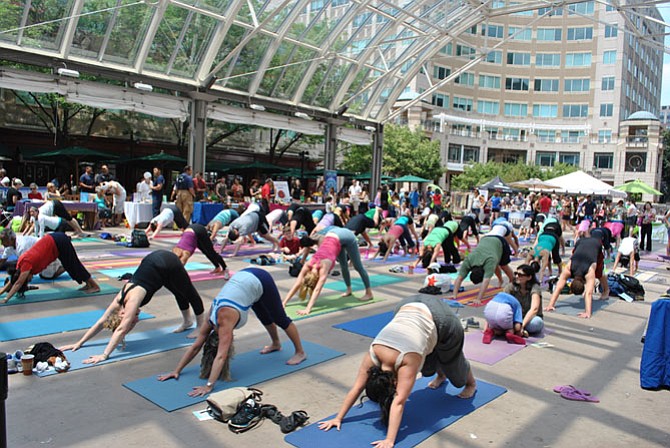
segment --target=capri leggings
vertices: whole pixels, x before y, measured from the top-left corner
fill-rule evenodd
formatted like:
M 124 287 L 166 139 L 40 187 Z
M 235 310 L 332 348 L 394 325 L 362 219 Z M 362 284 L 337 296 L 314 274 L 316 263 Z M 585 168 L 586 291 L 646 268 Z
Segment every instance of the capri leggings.
M 190 279 L 178 256 L 166 250 L 158 250 L 151 253 L 144 258 L 131 278 L 130 283 L 143 287 L 147 292 L 140 306 L 147 305 L 157 291 L 163 287 L 167 289 L 174 295 L 180 310 L 184 311 L 191 307 L 197 316 L 205 312 L 202 300 Z
M 367 228 L 375 228 L 374 220 L 368 217 L 363 214 L 358 214 L 348 221 L 345 227 L 356 235 L 358 235 L 366 231 Z
M 173 213 L 173 219 L 174 223 L 178 228 L 183 230 L 187 228 L 189 225 L 184 216 L 179 208 L 172 204 L 168 204 L 165 208 L 169 208 Z
M 66 272 L 70 275 L 72 279 L 79 283 L 87 282 L 91 276 L 79 259 L 69 237 L 63 233 L 59 232 L 55 232 L 45 236 L 53 238 L 55 244 L 59 254 L 58 258 Z
M 57 200 L 54 200 L 53 212 L 55 216 L 59 217 L 68 222 L 72 220 L 73 218 L 71 214 L 67 211 L 61 201 Z
M 197 240 L 197 247 L 216 268 L 220 267 L 224 270 L 227 270 L 227 265 L 219 253 L 217 253 L 209 236 L 206 227 L 200 224 L 193 224 L 188 227 L 195 233 Z
M 351 260 L 355 270 L 358 272 L 366 289 L 370 289 L 370 280 L 367 272 L 363 266 L 356 236 L 351 230 L 344 228 L 332 226 L 326 229 L 326 233 L 332 233 L 336 235 L 340 241 L 342 249 L 338 257 L 338 261 L 340 265 L 342 273 L 342 277 L 347 287 L 351 287 L 351 279 L 349 270 L 347 257 Z
M 275 324 L 285 330 L 293 322 L 287 315 L 282 304 L 281 298 L 276 285 L 271 275 L 263 269 L 250 267 L 243 270 L 251 273 L 258 278 L 262 285 L 263 289 L 263 293 L 259 299 L 252 305 L 252 309 L 258 318 L 264 326 Z

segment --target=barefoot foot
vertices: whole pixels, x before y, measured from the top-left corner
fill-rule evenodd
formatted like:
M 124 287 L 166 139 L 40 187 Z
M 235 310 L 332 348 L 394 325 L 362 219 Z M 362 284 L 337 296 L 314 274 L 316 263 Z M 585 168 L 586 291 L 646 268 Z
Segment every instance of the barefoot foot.
M 305 352 L 299 352 L 301 353 L 297 353 L 286 362 L 287 365 L 296 365 L 301 363 L 307 359 L 307 356 Z
M 373 295 L 371 294 L 365 294 L 365 295 L 357 299 L 360 301 L 363 302 L 369 301 L 373 299 Z
M 347 297 L 353 295 L 353 294 L 352 290 L 348 290 L 346 291 L 340 295 L 342 296 L 340 297 Z
M 428 387 L 432 389 L 436 389 L 442 385 L 445 381 L 446 380 L 446 376 L 440 375 L 438 374 L 428 385 Z
M 193 321 L 185 321 L 187 322 L 183 322 L 179 327 L 174 330 L 173 329 L 173 333 L 178 333 L 183 332 L 187 330 L 193 325 Z
M 213 270 L 209 272 L 212 275 L 218 275 L 222 273 L 223 273 L 223 269 L 220 267 L 218 267 Z
M 281 346 L 280 345 L 276 345 L 272 344 L 274 345 L 269 345 L 262 348 L 264 349 L 261 349 L 260 354 L 267 354 L 281 350 Z
M 79 291 L 89 293 L 96 293 L 100 291 L 100 287 L 96 285 L 97 286 L 84 286 L 80 288 L 79 287 Z
M 476 384 L 474 385 L 466 385 L 466 386 L 463 390 L 458 396 L 459 398 L 466 399 L 470 398 L 474 396 L 476 391 Z

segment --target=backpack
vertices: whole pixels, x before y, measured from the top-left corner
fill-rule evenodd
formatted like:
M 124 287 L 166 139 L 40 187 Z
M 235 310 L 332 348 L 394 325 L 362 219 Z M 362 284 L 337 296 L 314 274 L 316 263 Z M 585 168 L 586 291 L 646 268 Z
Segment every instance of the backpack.
M 620 274 L 617 278 L 618 282 L 622 285 L 626 293 L 637 300 L 644 300 L 645 291 L 644 288 L 637 278 L 629 276 L 624 274 Z
M 140 230 L 133 230 L 131 236 L 130 247 L 141 248 L 145 248 L 150 246 L 149 241 L 144 231 Z
M 229 421 L 238 411 L 241 406 L 249 399 L 259 402 L 264 392 L 257 389 L 244 387 L 234 387 L 210 394 L 207 399 L 208 407 L 207 411 L 214 419 L 224 423 Z
M 175 183 L 175 188 L 178 190 L 184 190 L 188 189 L 186 179 L 186 175 L 183 173 L 177 176 Z
M 295 259 L 291 264 L 288 271 L 290 276 L 294 277 L 298 277 L 303 267 L 303 263 L 298 259 Z

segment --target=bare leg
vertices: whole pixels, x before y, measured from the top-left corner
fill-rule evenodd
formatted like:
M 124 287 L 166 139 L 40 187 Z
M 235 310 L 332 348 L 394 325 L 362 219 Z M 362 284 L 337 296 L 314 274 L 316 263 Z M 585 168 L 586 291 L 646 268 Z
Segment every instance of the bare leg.
M 262 354 L 266 354 L 281 350 L 281 345 L 278 334 L 276 325 L 273 323 L 265 327 L 271 338 L 271 344 L 263 347 L 260 352 Z
M 190 309 L 185 309 L 187 310 L 181 310 L 183 321 L 181 325 L 172 332 L 174 333 L 178 333 L 183 332 L 187 330 L 193 325 L 194 321 L 191 316 Z
M 303 348 L 297 328 L 293 322 L 284 330 L 294 346 L 295 352 L 294 356 L 289 359 L 286 363 L 289 365 L 296 365 L 302 362 L 308 358 Z
M 464 389 L 457 397 L 465 399 L 471 398 L 475 394 L 476 390 L 476 381 L 471 368 L 470 370 L 466 381 L 466 385 Z
M 371 288 L 366 288 L 365 293 L 365 294 L 357 300 L 361 301 L 367 301 L 372 300 L 374 296 Z
M 99 292 L 100 288 L 97 282 L 91 277 L 86 281 L 86 282 L 84 287 L 80 288 L 79 290 L 83 292 L 94 293 Z
M 441 369 L 441 368 L 438 367 L 436 376 L 428 385 L 428 387 L 432 389 L 436 389 L 442 385 L 446 379 L 446 376 Z

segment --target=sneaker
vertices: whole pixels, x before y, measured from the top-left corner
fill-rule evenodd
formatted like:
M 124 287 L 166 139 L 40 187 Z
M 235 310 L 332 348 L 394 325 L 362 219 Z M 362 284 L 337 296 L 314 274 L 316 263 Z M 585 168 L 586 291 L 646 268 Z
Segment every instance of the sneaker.
M 253 398 L 248 398 L 243 404 L 229 422 L 229 428 L 234 432 L 239 433 L 244 432 L 256 426 L 262 418 L 261 407 Z
M 493 330 L 491 328 L 487 328 L 484 332 L 483 334 L 482 343 L 485 344 L 491 344 L 492 340 L 494 336 Z
M 467 324 L 469 328 L 480 328 L 480 323 L 472 317 L 471 317 L 467 319 Z

